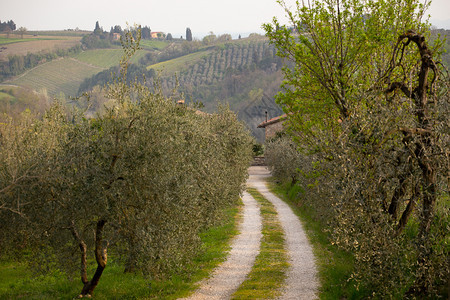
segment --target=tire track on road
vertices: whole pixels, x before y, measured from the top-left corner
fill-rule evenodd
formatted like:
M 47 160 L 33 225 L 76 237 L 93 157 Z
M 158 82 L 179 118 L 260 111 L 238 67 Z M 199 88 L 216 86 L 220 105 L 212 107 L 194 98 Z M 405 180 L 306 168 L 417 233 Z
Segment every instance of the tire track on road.
M 268 200 L 274 205 L 278 213 L 278 216 L 285 233 L 290 266 L 287 274 L 286 287 L 283 294 L 279 299 L 303 299 L 308 300 L 317 298 L 318 287 L 317 270 L 314 257 L 311 246 L 304 231 L 303 227 L 298 218 L 287 204 L 270 192 L 265 183 L 265 178 L 270 177 L 270 174 L 266 167 L 251 167 L 249 171 L 250 177 L 248 181 L 249 185 L 255 188 Z
M 259 206 L 255 199 L 248 193 L 244 192 L 242 198 L 244 205 L 242 216 L 242 221 L 239 227 L 239 235 L 233 241 L 226 261 L 222 264 L 213 272 L 212 277 L 200 284 L 200 288 L 191 296 L 185 299 L 197 300 L 204 299 L 229 299 L 232 295 L 246 278 L 247 274 L 250 272 L 260 248 L 260 242 L 262 235 L 262 223 Z

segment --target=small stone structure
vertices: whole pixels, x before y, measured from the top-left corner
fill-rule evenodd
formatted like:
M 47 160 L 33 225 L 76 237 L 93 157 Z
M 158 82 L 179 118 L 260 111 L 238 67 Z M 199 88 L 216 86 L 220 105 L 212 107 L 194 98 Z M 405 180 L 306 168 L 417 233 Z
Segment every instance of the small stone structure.
M 286 114 L 284 114 L 284 115 L 273 118 L 269 120 L 267 120 L 261 123 L 256 127 L 259 128 L 264 128 L 265 130 L 265 140 L 269 139 L 276 136 L 276 133 L 279 132 L 283 131 L 283 122 L 286 116 Z

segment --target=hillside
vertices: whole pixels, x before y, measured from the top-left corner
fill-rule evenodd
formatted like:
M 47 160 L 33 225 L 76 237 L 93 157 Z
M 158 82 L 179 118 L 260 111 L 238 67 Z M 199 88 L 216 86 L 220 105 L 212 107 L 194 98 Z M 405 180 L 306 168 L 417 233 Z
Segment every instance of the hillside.
M 123 53 L 121 49 L 96 49 L 81 52 L 70 57 L 60 58 L 41 64 L 34 68 L 10 80 L 7 80 L 3 83 L 29 88 L 38 91 L 45 90 L 50 97 L 59 97 L 62 93 L 68 97 L 73 97 L 77 96 L 80 85 L 84 80 L 102 71 L 118 64 Z M 147 52 L 143 50 L 135 55 L 132 62 L 136 62 Z
M 255 128 L 264 120 L 266 110 L 271 118 L 282 113 L 280 108 L 275 104 L 274 95 L 278 92 L 282 76 L 280 71 L 281 63 L 275 55 L 274 49 L 264 37 L 258 36 L 250 38 L 223 42 L 207 45 L 197 42 L 171 42 L 155 40 L 142 40 L 141 49 L 131 60 L 133 64 L 129 69 L 130 81 L 145 74 L 149 83 L 156 74 L 164 90 L 169 94 L 179 82 L 178 90 L 187 103 L 202 103 L 205 111 L 210 112 L 215 110 L 219 104 L 228 104 L 248 126 L 249 129 L 259 141 L 263 141 L 263 130 Z M 116 67 L 122 55 L 122 50 L 118 48 L 85 50 L 41 64 L 3 83 L 27 88 L 54 97 L 69 99 L 93 88 L 97 85 L 102 86 L 111 79 L 111 74 L 117 71 Z M 19 41 L 15 42 L 25 50 L 30 41 Z M 104 101 L 102 97 L 95 94 L 92 101 Z M 94 108 L 102 105 L 93 105 Z
M 102 68 L 92 65 L 87 64 L 72 58 L 65 58 L 61 59 L 57 59 L 41 65 L 23 74 L 12 80 L 5 82 L 7 83 L 32 89 L 38 91 L 46 90 L 47 94 L 53 97 L 58 96 L 62 93 L 67 96 L 74 96 L 82 80 L 87 76 L 91 76 L 102 70 Z
M 67 49 L 80 44 L 81 36 L 66 36 L 58 35 L 60 36 L 40 35 L 23 35 L 23 37 L 19 35 L 12 35 L 8 38 L 6 34 L 0 34 L 0 61 L 6 61 L 10 55 L 25 55 L 29 53 L 38 53 L 44 51 L 48 52 L 55 51 L 59 49 Z
M 129 79 L 141 78 L 144 73 L 150 86 L 154 80 L 159 81 L 167 94 L 171 93 L 176 87 L 180 96 L 188 103 L 202 103 L 206 112 L 213 112 L 219 104 L 229 104 L 231 109 L 237 113 L 240 119 L 246 123 L 253 134 L 259 141 L 263 141 L 264 131 L 255 127 L 264 120 L 266 110 L 270 118 L 282 113 L 281 109 L 275 104 L 274 95 L 278 92 L 282 77 L 280 69 L 282 64 L 278 57 L 276 57 L 274 48 L 268 44 L 268 40 L 260 36 L 254 36 L 250 38 L 235 40 L 230 40 L 206 45 L 196 42 L 173 42 L 162 48 L 147 52 L 139 57 L 136 64 L 130 66 L 128 71 Z M 91 90 L 97 85 L 102 86 L 111 80 L 111 73 L 117 73 L 117 68 L 110 68 L 98 73 L 91 77 L 84 80 L 77 94 Z M 95 56 L 94 52 L 90 51 L 82 55 L 91 55 Z M 146 51 L 148 48 L 148 41 L 143 42 Z
M 241 120 L 245 122 L 252 133 L 259 141 L 263 141 L 264 133 L 262 129 L 257 129 L 257 125 L 264 120 L 266 110 L 271 118 L 283 113 L 281 108 L 275 104 L 274 97 L 279 90 L 282 78 L 281 69 L 281 62 L 275 54 L 275 49 L 269 45 L 268 40 L 261 37 L 224 42 L 212 48 L 158 64 L 147 67 L 161 71 L 161 79 L 163 88 L 169 92 L 179 83 L 179 89 L 187 102 L 201 102 L 204 106 L 205 111 L 214 111 L 219 104 L 229 104 L 231 109 L 236 112 Z
M 178 84 L 178 90 L 187 103 L 202 103 L 206 112 L 214 111 L 218 104 L 228 104 L 248 126 L 255 137 L 262 142 L 264 130 L 255 128 L 265 117 L 266 110 L 270 119 L 282 113 L 280 107 L 275 104 L 274 97 L 279 90 L 282 78 L 281 69 L 282 62 L 276 57 L 274 47 L 270 45 L 265 37 L 253 34 L 251 37 L 237 40 L 223 40 L 217 39 L 206 44 L 198 41 L 189 42 L 180 40 L 142 40 L 140 51 L 133 57 L 129 80 L 142 77 L 144 73 L 149 83 L 157 77 L 164 90 L 169 94 Z M 117 45 L 113 48 L 75 51 L 57 59 L 53 56 L 43 58 L 46 63 L 37 62 L 37 66 L 2 83 L 9 84 L 46 92 L 51 97 L 73 97 L 92 89 L 97 85 L 102 86 L 111 79 L 111 72 L 115 72 L 123 51 Z M 68 49 L 72 46 L 80 45 L 81 33 L 73 32 L 48 32 L 44 33 L 35 33 L 22 37 L 15 35 L 8 38 L 0 36 L 0 60 L 5 58 L 8 53 L 20 54 L 50 52 L 56 49 Z M 447 36 L 447 31 L 433 30 L 433 38 L 439 34 Z M 448 65 L 450 53 L 443 53 L 443 62 Z M 19 60 L 9 67 L 14 67 L 23 62 Z M 443 47 L 448 51 L 449 41 Z

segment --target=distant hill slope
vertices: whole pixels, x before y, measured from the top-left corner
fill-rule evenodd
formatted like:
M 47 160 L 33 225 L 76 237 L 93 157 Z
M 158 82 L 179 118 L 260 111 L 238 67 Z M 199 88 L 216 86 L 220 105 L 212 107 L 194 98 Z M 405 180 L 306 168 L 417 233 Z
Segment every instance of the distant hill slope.
M 104 69 L 103 68 L 87 64 L 72 58 L 64 58 L 48 62 L 28 71 L 12 80 L 6 81 L 5 83 L 26 87 L 38 91 L 45 90 L 52 97 L 59 95 L 62 91 L 66 96 L 75 96 L 81 83 L 85 77 L 93 75 Z
M 187 103 L 199 102 L 203 103 L 205 111 L 214 111 L 218 104 L 228 104 L 249 127 L 253 134 L 262 142 L 263 130 L 255 127 L 264 120 L 266 110 L 269 118 L 282 114 L 281 108 L 275 104 L 274 97 L 278 91 L 282 80 L 281 61 L 275 54 L 276 52 L 265 37 L 256 35 L 249 38 L 225 41 L 220 41 L 207 45 L 197 41 L 190 42 L 179 40 L 141 40 L 141 49 L 132 59 L 133 64 L 130 68 L 130 81 L 136 77 L 141 78 L 144 72 L 148 81 L 157 74 L 164 90 L 169 93 L 178 85 L 178 89 Z M 58 96 L 62 93 L 66 96 L 78 96 L 80 92 L 92 89 L 96 85 L 103 85 L 111 79 L 111 69 L 118 65 L 122 52 L 119 46 L 115 48 L 84 51 L 67 57 L 42 64 L 4 83 L 31 88 L 37 91 L 45 89 L 51 97 Z M 46 35 L 26 36 L 22 39 L 14 34 L 10 39 L 0 35 L 0 56 L 10 53 L 17 54 L 53 49 L 57 47 L 69 47 L 80 43 L 81 32 L 50 32 Z M 450 63 L 450 39 L 443 45 L 447 52 L 443 54 L 442 60 L 448 67 Z M 432 30 L 432 40 L 439 34 L 447 37 L 449 30 Z
M 281 61 L 276 57 L 274 47 L 270 46 L 267 39 L 261 36 L 249 38 L 218 42 L 206 46 L 199 42 L 148 40 L 141 41 L 142 49 L 131 59 L 134 66 L 130 67 L 130 80 L 143 74 L 135 73 L 145 71 L 148 81 L 160 71 L 159 78 L 164 90 L 168 93 L 175 88 L 177 80 L 179 84 L 178 90 L 186 102 L 200 102 L 204 104 L 204 110 L 209 112 L 215 110 L 218 104 L 228 104 L 248 126 L 255 136 L 262 141 L 263 131 L 255 127 L 264 120 L 266 110 L 271 118 L 282 113 L 281 109 L 275 104 L 274 95 L 278 92 L 282 76 L 280 71 Z M 88 90 L 97 85 L 102 85 L 110 79 L 113 68 L 118 65 L 123 51 L 119 48 L 88 50 L 41 64 L 3 83 L 30 88 L 37 91 L 45 91 L 50 97 L 73 96 L 79 95 L 81 86 Z M 18 41 L 23 47 L 29 44 Z M 75 35 L 74 40 L 80 38 Z
M 0 61 L 6 61 L 9 55 L 25 55 L 29 53 L 35 53 L 43 51 L 53 51 L 59 49 L 67 49 L 80 44 L 81 36 L 54 36 L 40 35 L 36 36 L 30 35 L 24 35 L 23 38 L 19 35 L 12 35 L 8 39 L 5 34 L 0 34 L 0 45 L 1 49 L 0 54 Z
M 266 110 L 271 118 L 282 114 L 281 108 L 275 103 L 274 96 L 279 90 L 282 78 L 281 70 L 282 62 L 276 55 L 274 47 L 269 44 L 267 38 L 259 37 L 226 42 L 195 53 L 148 67 L 157 70 L 162 70 L 160 79 L 164 90 L 170 91 L 179 83 L 179 90 L 184 96 L 186 102 L 201 102 L 205 107 L 206 112 L 216 110 L 218 104 L 228 104 L 247 125 L 249 129 L 258 140 L 262 142 L 264 137 L 264 130 L 256 128 L 258 124 L 264 121 Z
M 171 76 L 175 74 L 180 72 L 185 71 L 195 64 L 200 60 L 208 56 L 211 52 L 211 50 L 201 50 L 197 52 L 192 53 L 166 61 L 153 64 L 147 67 L 147 70 L 153 69 L 161 73 L 162 76 Z
M 62 93 L 68 97 L 77 97 L 80 84 L 86 79 L 108 68 L 118 65 L 121 57 L 123 53 L 121 49 L 95 49 L 81 52 L 70 57 L 57 59 L 40 65 L 20 75 L 13 79 L 5 81 L 4 83 L 30 88 L 37 91 L 45 90 L 50 97 L 58 96 Z M 140 50 L 133 58 L 132 62 L 137 62 L 141 57 L 145 55 L 146 51 Z
M 205 112 L 213 112 L 219 104 L 228 104 L 248 126 L 250 130 L 259 141 L 263 141 L 264 133 L 262 129 L 257 129 L 257 125 L 264 120 L 266 110 L 270 118 L 282 114 L 281 108 L 275 104 L 274 96 L 279 90 L 282 78 L 281 70 L 282 62 L 276 55 L 274 47 L 270 45 L 265 37 L 258 36 L 250 38 L 222 42 L 208 45 L 192 42 L 175 42 L 163 49 L 148 53 L 138 59 L 139 64 L 151 61 L 146 67 L 131 65 L 128 71 L 128 79 L 141 78 L 144 72 L 148 83 L 152 85 L 153 79 L 157 79 L 166 93 L 171 93 L 175 88 L 186 103 L 203 103 Z M 111 80 L 111 72 L 118 72 L 112 68 L 98 73 L 84 80 L 80 87 L 79 94 L 92 89 L 97 85 L 102 86 Z M 92 51 L 89 55 L 96 55 Z M 86 57 L 85 62 L 90 61 Z

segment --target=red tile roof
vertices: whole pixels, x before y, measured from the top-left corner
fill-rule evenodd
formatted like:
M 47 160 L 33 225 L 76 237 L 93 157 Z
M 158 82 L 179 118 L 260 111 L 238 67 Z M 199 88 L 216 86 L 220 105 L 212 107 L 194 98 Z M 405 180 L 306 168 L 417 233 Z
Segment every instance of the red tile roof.
M 284 120 L 286 116 L 286 114 L 279 116 L 263 122 L 258 125 L 257 128 L 264 128 L 269 125 L 276 123 L 277 123 Z

